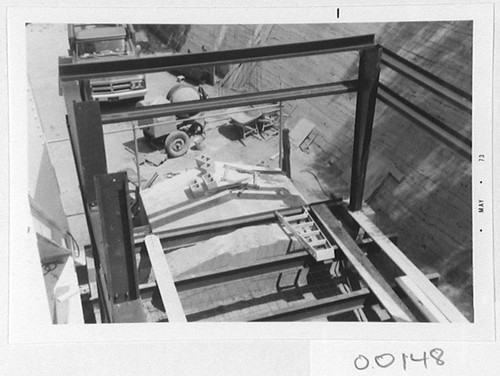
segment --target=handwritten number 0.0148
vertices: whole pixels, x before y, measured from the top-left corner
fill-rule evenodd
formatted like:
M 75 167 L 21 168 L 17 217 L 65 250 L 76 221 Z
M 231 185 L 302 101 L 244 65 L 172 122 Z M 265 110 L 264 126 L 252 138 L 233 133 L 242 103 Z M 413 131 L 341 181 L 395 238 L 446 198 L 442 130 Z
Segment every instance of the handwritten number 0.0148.
M 427 369 L 429 360 L 433 359 L 436 365 L 441 366 L 445 364 L 442 358 L 444 354 L 443 350 L 439 348 L 434 348 L 429 351 L 429 355 L 424 350 L 422 358 L 420 358 L 411 353 L 409 355 L 405 353 L 401 353 L 403 371 L 406 371 L 409 365 L 409 362 L 422 362 L 425 369 Z M 387 368 L 393 365 L 397 359 L 392 353 L 384 353 L 374 357 L 374 363 L 380 368 Z M 360 354 L 354 361 L 354 365 L 356 369 L 361 371 L 367 369 L 370 365 L 370 360 L 364 355 Z

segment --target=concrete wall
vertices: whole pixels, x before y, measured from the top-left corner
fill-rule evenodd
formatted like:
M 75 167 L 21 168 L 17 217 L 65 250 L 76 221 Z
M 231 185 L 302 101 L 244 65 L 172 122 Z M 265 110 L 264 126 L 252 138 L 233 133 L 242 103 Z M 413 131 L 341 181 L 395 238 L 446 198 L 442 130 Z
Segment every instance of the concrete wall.
M 423 271 L 436 270 L 448 281 L 441 287 L 469 318 L 473 317 L 472 304 L 471 163 L 466 160 L 378 100 L 371 150 L 365 198 L 377 214 L 375 220 L 385 231 L 399 231 L 401 248 Z M 472 22 L 433 22 L 426 23 L 348 24 L 310 25 L 222 26 L 192 25 L 185 36 L 185 41 L 179 50 L 201 51 L 203 44 L 208 50 L 238 48 L 256 45 L 269 45 L 375 33 L 378 43 L 467 92 L 471 93 L 472 77 Z M 337 192 L 348 193 L 350 173 L 355 103 L 355 93 L 341 96 L 317 98 L 286 103 L 285 111 L 289 116 L 285 125 L 292 128 L 303 117 L 317 125 L 309 137 L 317 136 L 310 149 L 309 168 L 317 172 L 322 183 Z M 341 54 L 279 60 L 248 65 L 225 83 L 225 88 L 239 91 L 261 91 L 286 87 L 344 80 L 357 78 L 358 53 Z M 380 81 L 466 136 L 471 135 L 471 118 L 390 71 L 383 68 Z

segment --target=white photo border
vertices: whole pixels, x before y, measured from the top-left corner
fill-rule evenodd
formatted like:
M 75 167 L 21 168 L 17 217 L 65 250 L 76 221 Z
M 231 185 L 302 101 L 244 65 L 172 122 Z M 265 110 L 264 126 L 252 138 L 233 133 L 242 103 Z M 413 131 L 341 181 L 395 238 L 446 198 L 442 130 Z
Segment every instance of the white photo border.
M 480 4 L 356 6 L 341 6 L 342 18 L 336 19 L 336 7 L 317 6 L 294 8 L 271 7 L 225 8 L 171 8 L 165 7 L 143 8 L 100 8 L 96 13 L 96 8 L 40 7 L 8 7 L 8 47 L 10 168 L 9 313 L 9 344 L 44 343 L 128 342 L 182 340 L 327 340 L 400 340 L 495 341 L 493 235 L 492 214 L 481 215 L 473 210 L 474 324 L 441 324 L 419 323 L 414 324 L 378 323 L 252 323 L 127 324 L 74 326 L 68 325 L 45 325 L 29 315 L 33 310 L 33 286 L 25 282 L 31 278 L 27 274 L 40 268 L 29 255 L 32 248 L 26 233 L 26 227 L 30 220 L 27 192 L 27 177 L 27 139 L 26 91 L 27 85 L 25 23 L 104 23 L 108 22 L 166 24 L 201 24 L 230 23 L 239 24 L 260 23 L 351 23 L 473 20 L 473 134 L 472 162 L 473 174 L 473 204 L 483 199 L 488 207 L 492 208 L 492 134 L 493 30 L 493 4 Z M 486 161 L 478 163 L 478 154 L 486 155 Z M 480 174 L 483 185 L 477 184 Z

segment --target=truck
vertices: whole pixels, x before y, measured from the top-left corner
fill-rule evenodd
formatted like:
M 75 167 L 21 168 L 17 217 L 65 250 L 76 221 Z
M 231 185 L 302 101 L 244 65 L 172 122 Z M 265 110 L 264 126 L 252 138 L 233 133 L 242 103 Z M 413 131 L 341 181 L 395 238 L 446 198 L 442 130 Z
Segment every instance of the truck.
M 135 31 L 132 24 L 67 24 L 69 47 L 68 52 L 74 64 L 102 59 L 111 60 L 128 59 L 138 57 L 140 48 L 136 46 Z M 145 75 L 140 74 L 99 78 L 79 81 L 82 100 L 87 101 L 92 100 L 106 102 L 113 102 L 131 99 L 138 101 L 143 100 L 147 91 Z

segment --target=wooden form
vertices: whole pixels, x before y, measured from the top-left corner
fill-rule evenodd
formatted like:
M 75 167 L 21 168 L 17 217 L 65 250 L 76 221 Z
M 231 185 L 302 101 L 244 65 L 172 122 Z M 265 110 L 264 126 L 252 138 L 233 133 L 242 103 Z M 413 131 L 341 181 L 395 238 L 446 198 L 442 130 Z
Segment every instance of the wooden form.
M 282 225 L 294 236 L 295 236 L 316 261 L 322 261 L 335 258 L 335 253 L 333 248 L 330 244 L 304 207 L 304 213 L 294 216 L 285 217 L 278 212 L 274 213 Z M 298 222 L 302 220 L 306 222 Z
M 364 231 L 370 236 L 386 255 L 390 257 L 392 260 L 427 297 L 450 322 L 464 323 L 468 321 L 460 312 L 425 276 L 403 253 L 395 244 L 391 242 L 383 232 L 364 214 L 361 211 L 351 212 L 351 215 L 359 224 Z M 418 294 L 417 289 L 412 293 Z
M 431 322 L 449 323 L 450 321 L 441 312 L 432 302 L 418 286 L 407 276 L 395 277 L 396 284 L 397 283 L 421 313 Z
M 389 284 L 371 262 L 365 254 L 342 226 L 341 222 L 334 216 L 325 204 L 312 206 L 311 209 L 319 223 L 323 226 L 325 233 L 330 235 L 332 239 L 339 247 L 354 267 L 365 282 L 394 320 L 400 322 L 409 322 L 416 321 L 415 317 L 396 294 Z
M 158 237 L 154 235 L 148 235 L 145 239 L 145 244 L 154 272 L 156 280 L 169 322 L 187 322 L 187 320 L 178 295 L 170 269 L 166 261 L 160 241 Z

